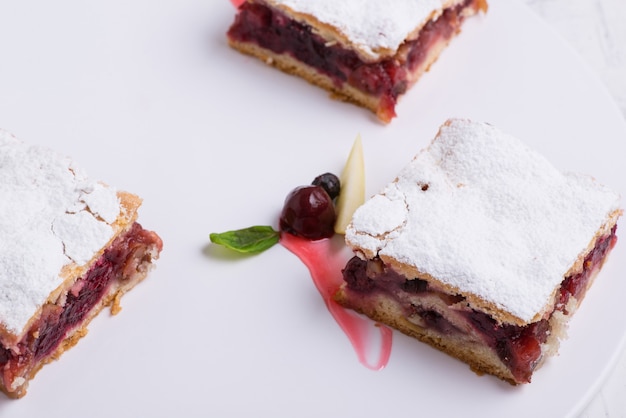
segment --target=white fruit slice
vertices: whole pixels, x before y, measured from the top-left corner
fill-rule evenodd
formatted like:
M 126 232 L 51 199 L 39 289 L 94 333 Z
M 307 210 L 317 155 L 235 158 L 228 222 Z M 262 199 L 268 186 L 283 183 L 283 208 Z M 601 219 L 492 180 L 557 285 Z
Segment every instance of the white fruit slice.
M 358 135 L 355 140 L 343 170 L 340 177 L 340 183 L 341 189 L 336 203 L 337 217 L 333 230 L 338 234 L 345 234 L 346 228 L 351 220 L 352 216 L 356 209 L 364 203 L 365 199 L 365 178 L 364 161 L 361 137 Z

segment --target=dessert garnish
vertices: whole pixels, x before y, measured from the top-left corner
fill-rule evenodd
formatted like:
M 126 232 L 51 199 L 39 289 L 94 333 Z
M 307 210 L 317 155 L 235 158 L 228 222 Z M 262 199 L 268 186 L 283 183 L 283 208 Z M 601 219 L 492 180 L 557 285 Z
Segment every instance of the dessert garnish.
M 337 199 L 337 218 L 334 227 L 334 231 L 339 234 L 345 234 L 345 230 L 356 209 L 364 203 L 365 199 L 365 174 L 364 161 L 361 136 L 359 134 L 354 142 L 343 170 L 340 177 L 341 185 L 341 192 Z
M 312 184 L 297 187 L 287 194 L 279 220 L 279 231 L 268 225 L 255 226 L 219 233 L 210 233 L 211 242 L 242 253 L 257 253 L 265 251 L 278 243 L 282 232 L 293 234 L 311 240 L 316 240 L 331 237 L 334 233 L 334 226 L 336 217 L 333 200 L 325 188 L 328 184 L 318 185 Z M 338 186 L 339 182 L 338 177 L 326 172 L 325 178 L 333 177 L 332 183 Z M 318 182 L 320 177 L 317 177 L 313 182 Z
M 279 219 L 278 231 L 270 226 L 258 226 L 209 235 L 212 242 L 242 253 L 258 253 L 268 249 L 278 243 L 296 255 L 308 268 L 312 278 L 329 311 L 346 334 L 354 348 L 360 362 L 367 367 L 376 370 L 383 368 L 389 359 L 391 348 L 391 330 L 383 326 L 377 326 L 368 319 L 346 309 L 335 302 L 333 298 L 343 281 L 341 270 L 351 255 L 343 241 L 335 232 L 345 230 L 345 220 L 350 218 L 353 211 L 364 201 L 364 187 L 363 151 L 361 138 L 357 137 L 353 145 L 340 178 L 331 173 L 325 173 L 316 177 L 310 185 L 305 185 L 294 188 L 286 197 Z M 379 343 L 377 349 L 372 342 L 374 333 L 380 335 L 376 339 Z M 343 225 L 336 226 L 341 221 Z
M 296 187 L 286 196 L 279 219 L 279 230 L 267 225 L 254 226 L 218 233 L 211 233 L 209 237 L 211 242 L 241 253 L 260 253 L 280 242 L 281 231 L 312 240 L 332 237 L 335 233 L 343 234 L 352 214 L 365 201 L 365 178 L 362 140 L 359 134 L 355 139 L 341 174 L 341 179 L 332 173 L 327 172 L 315 177 L 311 184 Z
M 280 233 L 269 226 L 253 226 L 247 228 L 219 233 L 211 233 L 210 238 L 211 242 L 241 253 L 258 253 L 269 249 L 279 241 Z

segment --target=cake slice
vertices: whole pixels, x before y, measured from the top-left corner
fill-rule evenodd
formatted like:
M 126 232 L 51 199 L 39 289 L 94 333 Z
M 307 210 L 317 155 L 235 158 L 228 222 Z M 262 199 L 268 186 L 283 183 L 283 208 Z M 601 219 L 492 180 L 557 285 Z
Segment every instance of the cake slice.
M 233 48 L 256 57 L 284 71 L 301 77 L 331 92 L 334 97 L 355 103 L 374 112 L 382 122 L 389 122 L 396 115 L 395 108 L 398 98 L 407 91 L 432 64 L 451 40 L 460 30 L 465 18 L 487 9 L 486 0 L 395 0 L 391 2 L 375 0 L 248 0 L 239 7 L 237 17 L 227 33 L 229 43 Z
M 356 211 L 346 231 L 346 241 L 356 254 L 348 263 L 343 272 L 345 282 L 335 297 L 338 302 L 431 345 L 465 362 L 478 374 L 492 374 L 512 384 L 529 383 L 534 372 L 547 357 L 556 353 L 567 325 L 616 242 L 616 223 L 621 213 L 619 195 L 587 176 L 560 172 L 544 158 L 513 137 L 488 124 L 452 118 L 441 127 L 435 139 L 400 172 L 398 177 Z
M 162 249 L 162 241 L 156 233 L 145 230 L 136 221 L 141 199 L 133 194 L 118 191 L 102 183 L 90 180 L 70 160 L 44 148 L 27 145 L 5 131 L 0 130 L 0 389 L 11 398 L 19 398 L 26 394 L 29 382 L 43 365 L 57 358 L 86 334 L 89 321 L 105 306 L 111 306 L 112 314 L 120 310 L 119 298 L 144 278 Z

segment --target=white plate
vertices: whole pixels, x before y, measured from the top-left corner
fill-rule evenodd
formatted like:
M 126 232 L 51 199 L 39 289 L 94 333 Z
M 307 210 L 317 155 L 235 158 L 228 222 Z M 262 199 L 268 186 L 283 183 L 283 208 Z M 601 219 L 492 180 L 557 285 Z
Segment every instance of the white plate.
M 238 257 L 209 246 L 209 233 L 259 224 L 274 224 L 286 193 L 325 171 L 340 171 L 357 132 L 364 140 L 369 195 L 379 189 L 434 135 L 439 125 L 449 116 L 469 117 L 490 122 L 522 138 L 564 170 L 586 171 L 622 193 L 626 191 L 623 158 L 626 153 L 626 125 L 602 86 L 562 41 L 517 1 L 493 0 L 487 17 L 473 19 L 427 75 L 402 99 L 395 122 L 383 127 L 361 108 L 327 99 L 327 93 L 227 48 L 224 35 L 235 13 L 227 0 L 81 2 L 76 0 L 9 2 L 0 7 L 0 125 L 31 143 L 45 144 L 74 157 L 91 175 L 143 196 L 142 224 L 159 232 L 166 245 L 152 277 L 124 298 L 122 312 L 114 318 L 105 313 L 92 322 L 89 335 L 59 361 L 44 368 L 32 383 L 27 397 L 16 402 L 0 398 L 0 414 L 8 416 L 117 417 L 156 416 L 473 416 L 494 417 L 563 416 L 576 414 L 590 398 L 613 363 L 626 329 L 626 316 L 614 314 L 626 291 L 626 244 L 620 243 L 574 320 L 560 354 L 536 374 L 531 385 L 515 388 L 490 377 L 477 377 L 464 364 L 396 333 L 390 363 L 376 373 L 360 365 L 350 344 L 326 310 L 304 266 L 280 245 L 259 256 Z

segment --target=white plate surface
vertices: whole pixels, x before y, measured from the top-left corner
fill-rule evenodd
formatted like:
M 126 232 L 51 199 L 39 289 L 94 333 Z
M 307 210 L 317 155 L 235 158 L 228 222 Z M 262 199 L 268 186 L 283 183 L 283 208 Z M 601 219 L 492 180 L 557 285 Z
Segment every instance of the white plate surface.
M 356 133 L 363 135 L 369 195 L 377 191 L 421 148 L 427 144 L 445 118 L 456 116 L 488 121 L 521 138 L 547 156 L 560 169 L 587 172 L 624 194 L 626 187 L 623 159 L 626 154 L 626 125 L 604 88 L 562 41 L 524 6 L 512 0 L 493 0 L 487 17 L 469 20 L 463 32 L 398 106 L 398 118 L 384 127 L 361 108 L 328 99 L 327 93 L 229 49 L 224 35 L 235 13 L 227 0 L 135 1 L 80 2 L 75 0 L 6 2 L 0 8 L 0 125 L 28 142 L 48 145 L 72 157 L 93 176 L 144 197 L 140 222 L 161 235 L 166 247 L 151 277 L 123 299 L 123 311 L 114 318 L 105 313 L 92 322 L 89 335 L 57 362 L 45 367 L 31 384 L 28 396 L 16 402 L 0 398 L 0 416 L 124 417 L 151 416 L 455 416 L 512 417 L 576 415 L 593 394 L 615 360 L 626 329 L 626 316 L 614 314 L 626 293 L 626 244 L 620 242 L 574 320 L 559 356 L 549 361 L 529 385 L 515 388 L 490 377 L 476 377 L 464 364 L 396 333 L 390 363 L 378 373 L 362 367 L 348 341 L 325 308 L 304 266 L 280 245 L 259 256 L 238 257 L 209 246 L 209 233 L 259 224 L 274 225 L 285 195 L 296 185 L 307 183 L 324 171 L 340 172 Z

